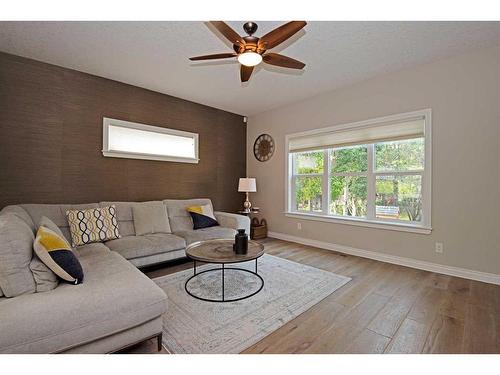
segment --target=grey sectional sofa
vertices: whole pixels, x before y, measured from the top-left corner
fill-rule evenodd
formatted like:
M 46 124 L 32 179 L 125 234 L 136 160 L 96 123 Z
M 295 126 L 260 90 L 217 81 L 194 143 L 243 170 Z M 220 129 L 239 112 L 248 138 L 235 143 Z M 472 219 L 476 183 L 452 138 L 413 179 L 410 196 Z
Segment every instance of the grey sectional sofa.
M 155 336 L 161 341 L 162 315 L 167 310 L 167 297 L 163 291 L 137 268 L 178 258 L 185 257 L 185 246 L 196 241 L 217 238 L 233 238 L 238 228 L 245 228 L 249 233 L 250 221 L 244 216 L 220 212 L 214 213 L 221 226 L 193 231 L 191 219 L 185 208 L 192 205 L 211 204 L 210 199 L 194 199 L 189 200 L 164 200 L 172 233 L 168 234 L 160 233 L 141 236 L 135 236 L 132 208 L 138 202 L 105 202 L 81 205 L 27 204 L 5 207 L 0 213 L 1 222 L 8 222 L 9 218 L 20 218 L 35 233 L 42 215 L 55 222 L 69 241 L 70 235 L 65 213 L 69 209 L 80 209 L 115 204 L 121 238 L 103 243 L 96 243 L 78 247 L 74 249 L 84 269 L 84 282 L 79 285 L 59 284 L 55 289 L 44 292 L 33 291 L 14 297 L 6 297 L 1 291 L 1 276 L 0 281 L 0 353 L 105 353 L 115 351 Z M 4 255 L 2 245 L 7 239 L 2 237 L 0 232 L 0 261 Z

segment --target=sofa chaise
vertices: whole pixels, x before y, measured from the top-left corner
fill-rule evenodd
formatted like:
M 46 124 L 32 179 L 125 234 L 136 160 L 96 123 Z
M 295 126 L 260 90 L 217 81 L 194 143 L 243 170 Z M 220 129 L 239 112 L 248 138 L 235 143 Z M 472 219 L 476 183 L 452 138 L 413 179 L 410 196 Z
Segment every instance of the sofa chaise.
M 113 352 L 156 336 L 161 349 L 162 315 L 167 310 L 167 297 L 163 291 L 137 268 L 185 257 L 185 247 L 191 243 L 202 240 L 218 238 L 234 238 L 237 229 L 244 228 L 249 232 L 250 220 L 245 216 L 214 211 L 220 226 L 195 230 L 186 208 L 193 205 L 211 204 L 210 199 L 168 200 L 161 201 L 166 207 L 172 233 L 159 233 L 137 236 L 135 232 L 132 207 L 139 202 L 103 202 L 83 205 L 27 204 L 5 207 L 0 213 L 0 244 L 0 261 L 8 259 L 14 254 L 5 254 L 7 246 L 3 246 L 9 239 L 9 230 L 20 231 L 25 224 L 30 230 L 25 232 L 35 234 L 41 217 L 45 216 L 52 220 L 70 241 L 70 234 L 65 212 L 70 209 L 82 209 L 115 205 L 121 238 L 101 243 L 91 243 L 74 249 L 85 273 L 84 283 L 78 285 L 72 285 L 61 282 L 55 289 L 43 292 L 30 292 L 14 297 L 7 297 L 2 291 L 2 278 L 0 274 L 0 353 L 104 353 Z M 27 257 L 25 264 L 27 268 L 33 254 L 32 249 L 20 248 L 19 253 L 13 255 Z

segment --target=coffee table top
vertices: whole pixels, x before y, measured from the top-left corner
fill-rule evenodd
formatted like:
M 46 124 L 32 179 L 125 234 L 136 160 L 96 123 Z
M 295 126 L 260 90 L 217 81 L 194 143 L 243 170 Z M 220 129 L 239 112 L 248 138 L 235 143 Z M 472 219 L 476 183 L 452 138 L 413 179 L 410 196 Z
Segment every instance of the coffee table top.
M 215 239 L 213 240 L 200 241 L 190 244 L 186 249 L 186 255 L 190 258 L 199 261 L 210 263 L 234 263 L 243 262 L 256 259 L 264 254 L 264 246 L 256 241 L 248 240 L 248 250 L 247 254 L 236 254 L 233 250 L 233 246 L 234 240 L 230 239 Z

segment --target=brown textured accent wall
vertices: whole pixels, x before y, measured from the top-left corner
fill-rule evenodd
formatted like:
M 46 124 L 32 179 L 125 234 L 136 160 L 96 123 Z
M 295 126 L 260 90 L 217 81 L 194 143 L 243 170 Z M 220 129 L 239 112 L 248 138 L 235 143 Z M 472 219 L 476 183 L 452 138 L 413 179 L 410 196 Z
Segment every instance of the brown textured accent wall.
M 80 72 L 0 52 L 0 207 L 10 204 L 25 203 L 80 203 L 110 200 L 137 201 L 173 198 L 209 197 L 217 209 L 233 211 L 240 207 L 244 198 L 237 190 L 238 178 L 246 175 L 246 127 L 241 116 L 174 97 Z M 199 164 L 194 164 L 102 157 L 102 117 L 107 117 L 199 133 Z

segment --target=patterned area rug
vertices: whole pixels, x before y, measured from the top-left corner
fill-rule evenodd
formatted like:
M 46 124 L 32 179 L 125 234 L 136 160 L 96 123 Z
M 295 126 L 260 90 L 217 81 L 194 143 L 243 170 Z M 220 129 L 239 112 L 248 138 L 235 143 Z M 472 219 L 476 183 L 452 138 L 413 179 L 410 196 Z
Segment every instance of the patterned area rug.
M 258 270 L 265 282 L 263 289 L 257 294 L 245 300 L 224 303 L 216 302 L 207 302 L 196 299 L 186 293 L 184 283 L 193 273 L 192 269 L 153 279 L 168 294 L 168 309 L 163 318 L 163 344 L 171 353 L 240 353 L 313 306 L 349 281 L 349 278 L 266 254 L 258 260 Z M 257 277 L 247 272 L 227 271 L 225 275 L 225 298 L 234 298 L 251 292 L 260 285 Z M 212 298 L 220 297 L 221 285 L 221 272 L 207 272 L 189 282 L 190 291 L 197 295 Z M 255 261 L 232 266 L 250 269 L 254 269 Z M 203 265 L 197 271 L 221 267 L 217 265 Z

